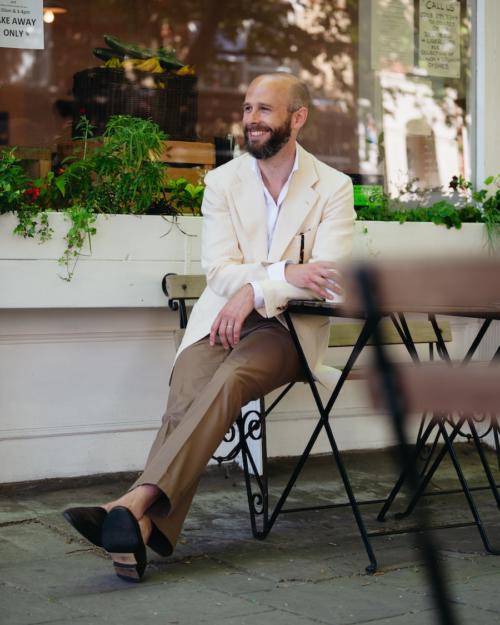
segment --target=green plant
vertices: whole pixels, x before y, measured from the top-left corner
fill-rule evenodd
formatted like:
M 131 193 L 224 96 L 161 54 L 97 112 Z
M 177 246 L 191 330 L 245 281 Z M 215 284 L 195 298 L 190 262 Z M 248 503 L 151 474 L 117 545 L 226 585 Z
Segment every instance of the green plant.
M 18 223 L 15 229 L 15 233 L 25 237 L 38 237 L 42 242 L 50 238 L 52 231 L 48 223 L 47 208 L 46 204 L 51 191 L 51 187 L 53 180 L 53 173 L 48 174 L 45 179 L 30 181 L 16 156 L 15 149 L 3 151 L 0 156 L 0 213 L 15 212 L 18 217 Z
M 120 213 L 144 214 L 150 212 L 150 207 L 163 203 L 170 214 L 180 212 L 181 189 L 173 185 L 175 199 L 170 203 L 164 166 L 159 159 L 167 136 L 152 121 L 126 116 L 116 116 L 109 119 L 102 137 L 94 138 L 92 126 L 84 116 L 77 125 L 80 141 L 77 152 L 64 160 L 57 172 L 50 172 L 44 177 L 31 181 L 26 175 L 13 149 L 0 154 L 0 212 L 14 212 L 19 220 L 14 233 L 24 237 L 36 237 L 41 241 L 47 240 L 52 234 L 47 214 L 47 210 L 59 210 L 64 212 L 70 224 L 66 237 L 66 247 L 59 261 L 67 267 L 67 279 L 71 279 L 77 262 L 86 241 L 91 245 L 91 238 L 96 232 L 95 223 L 97 215 L 101 213 L 113 214 Z M 199 212 L 203 190 L 203 185 L 187 185 L 182 189 L 187 208 L 194 213 Z
M 474 190 L 471 182 L 465 180 L 462 176 L 453 178 L 449 185 L 453 190 L 451 197 L 432 202 L 431 198 L 434 190 L 415 190 L 415 181 L 410 182 L 402 191 L 402 197 L 407 198 L 409 194 L 413 194 L 413 201 L 419 204 L 414 207 L 407 207 L 400 197 L 392 197 L 384 193 L 371 205 L 362 207 L 357 210 L 358 220 L 413 222 L 421 222 L 428 221 L 451 228 L 461 229 L 462 223 L 483 222 L 486 228 L 490 245 L 495 245 L 497 236 L 500 235 L 500 175 L 488 177 L 484 182 L 485 187 L 480 190 Z M 492 193 L 491 185 L 496 185 L 496 191 Z
M 162 194 L 164 183 L 164 167 L 158 159 L 162 150 L 162 143 L 167 137 L 154 122 L 128 116 L 113 116 L 108 122 L 100 145 L 87 149 L 90 129 L 84 120 L 81 127 L 85 134 L 83 138 L 83 158 L 71 157 L 65 161 L 65 170 L 62 176 L 63 194 L 79 204 L 97 213 L 127 213 L 142 214 L 146 212 L 154 200 Z
M 179 214 L 183 212 L 187 209 L 194 215 L 201 215 L 201 208 L 204 191 L 204 184 L 195 184 L 189 183 L 185 178 L 181 177 L 180 178 L 167 180 L 166 191 L 168 194 L 168 200 L 173 210 L 174 214 Z
M 481 205 L 482 211 L 482 220 L 485 224 L 490 245 L 492 246 L 496 243 L 496 239 L 500 236 L 500 173 L 496 176 L 490 176 L 485 179 L 484 183 L 488 188 L 484 188 L 478 191 L 474 191 L 472 194 L 473 199 Z

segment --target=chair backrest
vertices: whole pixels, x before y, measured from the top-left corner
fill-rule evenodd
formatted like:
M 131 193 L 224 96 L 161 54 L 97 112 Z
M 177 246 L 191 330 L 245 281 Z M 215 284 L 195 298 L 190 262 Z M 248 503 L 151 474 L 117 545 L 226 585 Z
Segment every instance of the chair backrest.
M 410 262 L 358 264 L 342 268 L 346 302 L 344 310 L 355 311 L 377 318 L 381 312 L 412 311 L 428 313 L 500 318 L 500 260 L 496 258 L 473 260 L 458 260 L 451 262 L 414 261 Z M 378 341 L 377 368 L 371 384 L 374 400 L 377 406 L 390 404 L 396 394 L 402 398 L 405 412 L 429 410 L 445 413 L 456 411 L 468 414 L 478 412 L 500 413 L 500 366 L 485 367 L 470 363 L 467 367 L 453 368 L 449 364 L 396 367 L 390 360 L 381 346 L 383 341 L 375 334 Z M 391 385 L 393 397 L 389 397 Z
M 345 266 L 340 270 L 346 285 L 346 303 L 342 306 L 345 311 L 366 311 L 366 303 L 361 286 L 364 276 L 370 280 L 372 294 L 376 295 L 378 312 L 417 312 L 474 316 L 498 315 L 500 311 L 500 259 L 497 257 L 465 260 L 460 258 L 444 261 L 423 260 L 411 261 L 359 263 Z
M 162 280 L 162 290 L 168 298 L 168 305 L 171 310 L 178 311 L 179 315 L 179 329 L 174 332 L 174 340 L 177 350 L 181 342 L 187 324 L 188 316 L 188 305 L 197 300 L 201 295 L 206 285 L 206 276 L 201 274 L 193 275 L 181 275 L 169 273 L 164 276 Z

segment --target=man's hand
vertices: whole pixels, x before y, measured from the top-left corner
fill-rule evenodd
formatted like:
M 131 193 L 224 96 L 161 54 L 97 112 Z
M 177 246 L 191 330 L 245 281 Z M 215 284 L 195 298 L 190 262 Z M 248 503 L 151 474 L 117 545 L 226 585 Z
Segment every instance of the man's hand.
M 285 277 L 288 282 L 297 287 L 302 288 L 306 288 L 323 298 L 328 299 L 332 299 L 333 294 L 341 295 L 343 292 L 339 284 L 339 276 L 334 262 L 326 261 L 320 261 L 304 264 L 287 264 L 285 268 Z
M 246 284 L 233 296 L 229 300 L 219 313 L 211 327 L 210 338 L 210 345 L 215 346 L 216 338 L 217 333 L 224 348 L 235 347 L 239 341 L 242 326 L 245 320 L 254 308 L 254 290 L 250 284 Z

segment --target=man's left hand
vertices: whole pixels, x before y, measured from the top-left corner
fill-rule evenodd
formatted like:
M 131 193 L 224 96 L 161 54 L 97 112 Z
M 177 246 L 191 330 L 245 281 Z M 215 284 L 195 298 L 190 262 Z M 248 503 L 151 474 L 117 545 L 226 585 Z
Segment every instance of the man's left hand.
M 211 327 L 210 338 L 210 345 L 215 345 L 217 333 L 221 342 L 225 349 L 233 348 L 239 343 L 242 325 L 254 308 L 254 290 L 250 284 L 246 284 L 233 295 L 219 313 Z

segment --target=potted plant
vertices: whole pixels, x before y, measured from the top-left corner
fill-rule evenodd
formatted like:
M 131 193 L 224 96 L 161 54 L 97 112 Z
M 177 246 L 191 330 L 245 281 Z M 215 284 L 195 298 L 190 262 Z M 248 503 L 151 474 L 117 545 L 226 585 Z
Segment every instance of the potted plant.
M 454 177 L 450 183 L 450 190 L 444 197 L 440 190 L 432 189 L 422 190 L 417 187 L 417 181 L 411 181 L 396 198 L 383 193 L 372 196 L 366 206 L 358 208 L 357 236 L 355 240 L 355 255 L 366 257 L 384 255 L 430 255 L 449 254 L 460 255 L 488 253 L 498 246 L 500 230 L 500 176 L 486 178 L 483 189 L 475 190 L 472 185 L 461 177 Z
M 142 215 L 149 214 L 178 215 L 186 210 L 191 214 L 199 216 L 204 186 L 190 184 L 185 179 L 171 180 L 166 178 L 164 164 L 159 160 L 167 137 L 156 124 L 148 120 L 126 116 L 114 116 L 109 119 L 102 137 L 97 140 L 92 136 L 92 127 L 84 116 L 78 126 L 81 137 L 74 153 L 63 160 L 56 172 L 49 172 L 46 177 L 33 180 L 28 180 L 15 155 L 15 149 L 4 153 L 0 160 L 0 211 L 4 213 L 13 212 L 19 220 L 14 230 L 16 234 L 43 242 L 51 238 L 53 233 L 49 217 L 49 211 L 61 211 L 69 223 L 65 237 L 65 248 L 59 260 L 67 269 L 65 279 L 71 279 L 85 244 L 92 253 L 92 238 L 96 233 L 96 223 L 99 215 L 122 214 Z

